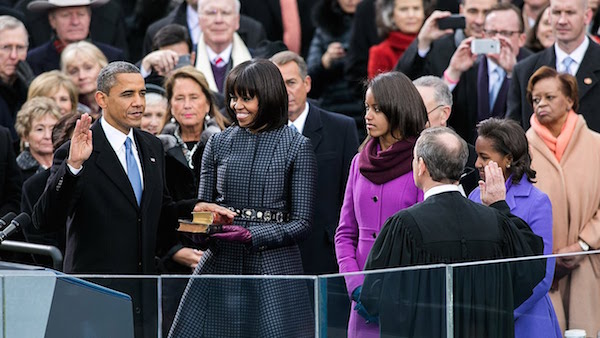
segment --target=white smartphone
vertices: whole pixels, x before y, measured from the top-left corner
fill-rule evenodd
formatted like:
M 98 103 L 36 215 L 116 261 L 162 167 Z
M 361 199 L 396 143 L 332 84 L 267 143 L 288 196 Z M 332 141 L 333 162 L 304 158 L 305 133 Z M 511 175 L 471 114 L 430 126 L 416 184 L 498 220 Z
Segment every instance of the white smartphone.
M 491 39 L 474 39 L 471 43 L 471 52 L 474 54 L 500 54 L 500 44 L 499 40 Z

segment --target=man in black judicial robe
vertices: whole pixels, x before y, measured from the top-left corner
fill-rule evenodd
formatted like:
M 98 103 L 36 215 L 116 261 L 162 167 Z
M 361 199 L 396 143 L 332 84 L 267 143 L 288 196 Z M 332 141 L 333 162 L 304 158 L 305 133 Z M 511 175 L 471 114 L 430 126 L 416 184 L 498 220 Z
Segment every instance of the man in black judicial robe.
M 490 207 L 474 203 L 460 194 L 456 185 L 465 164 L 468 154 L 466 142 L 449 128 L 429 128 L 421 134 L 414 151 L 413 172 L 416 185 L 426 193 L 423 202 L 401 211 L 389 218 L 376 240 L 366 263 L 365 269 L 373 269 L 442 263 L 446 264 L 543 254 L 543 240 L 534 234 L 526 223 L 511 213 L 504 199 L 505 195 L 504 177 L 495 162 L 486 167 L 486 181 L 482 186 L 482 201 Z M 514 263 L 479 264 L 453 268 L 453 319 L 455 337 L 514 337 L 513 310 L 531 295 L 533 287 L 544 277 L 545 258 Z M 437 268 L 366 275 L 360 300 L 371 316 L 379 316 L 381 337 L 446 337 L 445 268 Z

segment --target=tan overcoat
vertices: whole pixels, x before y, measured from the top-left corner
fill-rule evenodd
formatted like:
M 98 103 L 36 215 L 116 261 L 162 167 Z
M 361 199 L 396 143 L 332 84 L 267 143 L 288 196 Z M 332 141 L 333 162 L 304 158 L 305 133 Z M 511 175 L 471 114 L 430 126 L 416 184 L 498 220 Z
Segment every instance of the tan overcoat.
M 582 116 L 578 114 L 578 120 L 572 137 L 559 164 L 554 155 L 531 127 L 526 134 L 529 141 L 533 168 L 538 173 L 535 186 L 548 195 L 552 203 L 553 225 L 553 252 L 576 242 L 581 238 L 590 245 L 591 249 L 600 249 L 600 164 L 600 134 L 590 130 Z M 559 290 L 549 292 L 562 330 L 577 328 L 586 330 L 588 336 L 595 337 L 600 328 L 600 254 L 587 256 L 571 274 L 560 281 Z

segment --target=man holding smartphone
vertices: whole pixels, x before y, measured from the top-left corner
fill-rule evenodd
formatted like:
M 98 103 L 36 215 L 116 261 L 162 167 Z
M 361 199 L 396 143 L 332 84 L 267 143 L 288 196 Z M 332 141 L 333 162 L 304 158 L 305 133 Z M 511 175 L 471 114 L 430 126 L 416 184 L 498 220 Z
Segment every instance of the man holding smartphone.
M 483 37 L 483 27 L 486 14 L 494 5 L 498 3 L 498 0 L 460 0 L 459 13 L 465 17 L 465 23 L 464 27 L 454 27 L 446 29 L 440 29 L 438 25 L 438 21 L 450 17 L 451 13 L 447 11 L 434 11 L 424 23 L 420 31 L 418 36 L 404 53 L 396 66 L 395 70 L 405 73 L 409 78 L 414 79 L 426 75 L 442 76 L 443 71 L 446 69 L 454 52 L 463 39 L 470 37 L 474 37 L 479 38 Z
M 472 37 L 463 40 L 451 58 L 449 66 L 443 73 L 443 78 L 453 93 L 454 102 L 453 111 L 458 112 L 450 116 L 448 123 L 469 143 L 474 144 L 476 137 L 476 123 L 490 117 L 504 117 L 506 110 L 506 100 L 510 81 L 516 62 L 528 56 L 532 53 L 523 47 L 525 41 L 524 24 L 520 9 L 511 4 L 501 3 L 494 6 L 486 16 L 483 30 L 485 39 L 476 39 Z M 476 100 L 472 99 L 476 92 Z

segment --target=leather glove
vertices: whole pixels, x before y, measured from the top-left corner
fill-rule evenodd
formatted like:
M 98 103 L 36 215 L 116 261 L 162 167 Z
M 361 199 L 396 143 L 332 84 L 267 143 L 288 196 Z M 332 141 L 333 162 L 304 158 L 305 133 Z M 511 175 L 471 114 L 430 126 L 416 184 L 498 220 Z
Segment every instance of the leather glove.
M 248 243 L 252 241 L 251 233 L 245 228 L 241 226 L 233 225 L 223 225 L 221 232 L 210 235 L 211 238 L 223 240 L 224 241 L 240 243 Z
M 352 299 L 356 302 L 354 309 L 366 322 L 366 324 L 374 323 L 378 324 L 379 320 L 378 316 L 374 316 L 370 315 L 366 309 L 359 300 L 361 291 L 363 286 L 359 286 L 353 291 L 352 295 Z

